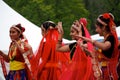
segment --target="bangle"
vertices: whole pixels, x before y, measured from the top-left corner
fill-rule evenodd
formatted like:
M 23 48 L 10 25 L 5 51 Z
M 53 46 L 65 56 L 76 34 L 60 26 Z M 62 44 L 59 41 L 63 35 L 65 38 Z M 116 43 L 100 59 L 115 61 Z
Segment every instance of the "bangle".
M 61 44 L 62 42 L 62 40 L 58 40 L 58 42 L 56 43 Z
M 58 38 L 58 42 L 62 42 L 62 38 L 60 41 Z

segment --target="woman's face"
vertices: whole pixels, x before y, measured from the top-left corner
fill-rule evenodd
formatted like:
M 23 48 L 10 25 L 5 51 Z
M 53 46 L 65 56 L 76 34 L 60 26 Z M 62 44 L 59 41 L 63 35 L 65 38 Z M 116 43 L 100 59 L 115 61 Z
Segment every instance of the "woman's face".
M 74 40 L 78 40 L 78 38 L 74 36 L 79 35 L 78 31 L 72 27 L 71 26 L 70 35 L 73 41 Z
M 100 26 L 95 24 L 96 29 L 94 30 L 101 36 L 103 36 L 103 31 L 100 27 Z
M 12 41 L 15 40 L 19 40 L 20 33 L 16 30 L 18 29 L 16 29 L 12 27 L 11 26 L 9 33 L 10 37 Z

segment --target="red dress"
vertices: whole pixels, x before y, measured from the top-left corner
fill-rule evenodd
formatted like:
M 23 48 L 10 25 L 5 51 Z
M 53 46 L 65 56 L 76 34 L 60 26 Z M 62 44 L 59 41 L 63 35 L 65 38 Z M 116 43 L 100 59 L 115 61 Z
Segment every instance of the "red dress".
M 16 79 L 20 80 L 22 79 L 25 80 L 32 80 L 32 77 L 30 73 L 31 73 L 29 68 L 28 67 L 25 63 L 25 60 L 23 56 L 24 53 L 21 53 L 17 47 L 13 44 L 11 43 L 8 55 L 10 59 L 10 69 L 9 73 L 6 78 L 6 80 L 10 80 L 8 79 L 14 80 L 18 80 Z M 25 44 L 26 42 L 20 40 L 17 42 L 21 47 L 22 48 L 24 49 L 26 53 L 29 53 L 29 48 L 25 46 Z M 19 65 L 20 62 L 21 65 Z M 14 67 L 15 68 L 12 67 L 13 65 Z
M 33 61 L 32 68 L 33 73 L 35 78 L 35 80 L 58 80 L 58 79 L 62 72 L 63 67 L 63 63 L 65 67 L 66 66 L 68 61 L 69 61 L 67 56 L 65 55 L 67 54 L 61 53 L 56 52 L 56 44 L 58 40 L 58 31 L 55 29 L 51 29 L 53 30 L 49 30 L 46 36 L 44 36 L 41 42 L 37 52 L 36 51 L 36 55 Z
M 83 53 L 83 50 L 79 47 L 81 46 L 77 46 L 75 51 L 71 62 L 67 68 L 66 69 L 61 76 L 59 80 L 94 80 L 94 75 L 93 77 L 92 69 L 91 58 L 89 56 L 88 57 L 84 51 Z
M 60 79 L 58 80 L 94 80 L 95 79 L 94 76 L 92 68 L 91 57 L 87 56 L 85 52 L 81 49 L 80 45 L 77 45 L 74 53 L 73 56 L 72 60 L 71 60 L 69 65 L 65 70 L 60 77 Z M 85 37 L 90 38 L 90 35 L 87 29 L 86 30 L 86 25 L 83 25 L 83 28 L 85 33 Z M 93 50 L 93 45 L 89 42 L 87 42 L 88 50 L 91 51 Z M 81 18 L 80 22 L 81 24 L 84 23 L 84 19 Z M 86 24 L 86 21 L 85 22 Z

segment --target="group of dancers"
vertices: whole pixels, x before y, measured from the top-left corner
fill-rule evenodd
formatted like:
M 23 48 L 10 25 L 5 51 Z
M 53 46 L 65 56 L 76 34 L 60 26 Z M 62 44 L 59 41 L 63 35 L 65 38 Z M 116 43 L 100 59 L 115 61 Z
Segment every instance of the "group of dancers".
M 70 30 L 70 35 L 73 40 L 76 40 L 76 42 L 65 44 L 62 41 L 63 36 L 65 32 L 64 32 L 62 24 L 62 22 L 58 22 L 57 24 L 51 21 L 45 21 L 41 26 L 42 36 L 43 36 L 38 48 L 36 52 L 34 53 L 33 53 L 31 45 L 29 45 L 28 41 L 24 35 L 23 34 L 25 30 L 26 29 L 20 25 L 22 24 L 12 25 L 10 28 L 9 33 L 11 40 L 8 55 L 4 54 L 0 49 L 0 59 L 4 76 L 6 80 L 119 80 L 120 74 L 120 66 L 119 62 L 120 52 L 120 42 L 117 35 L 116 30 L 116 26 L 114 20 L 114 16 L 110 13 L 103 13 L 97 17 L 95 25 L 95 30 L 99 35 L 104 37 L 104 40 L 101 42 L 94 40 L 91 39 L 89 31 L 87 29 L 87 25 L 88 23 L 86 18 L 80 18 L 79 20 L 75 20 L 72 24 Z M 6 72 L 4 61 L 9 62 L 10 64 L 9 73 Z

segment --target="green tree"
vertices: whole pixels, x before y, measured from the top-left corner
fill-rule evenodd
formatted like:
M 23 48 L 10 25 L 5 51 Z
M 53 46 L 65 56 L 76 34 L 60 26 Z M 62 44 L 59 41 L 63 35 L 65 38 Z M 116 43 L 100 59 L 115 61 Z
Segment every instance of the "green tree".
M 81 17 L 88 17 L 89 13 L 85 8 L 83 3 L 82 0 L 56 0 L 55 3 L 54 8 L 55 6 L 55 10 L 56 16 L 55 18 L 59 21 L 62 21 L 63 23 L 63 27 L 65 31 L 66 35 L 65 33 L 65 37 L 69 38 L 70 36 L 69 37 L 70 29 L 70 28 L 74 20 L 75 21 L 77 19 L 79 19 Z
M 89 17 L 89 18 L 91 21 L 90 26 L 91 26 L 91 30 L 90 30 L 93 35 L 95 32 L 96 31 L 92 30 L 92 28 L 94 28 L 95 21 L 98 16 L 99 15 L 103 13 L 108 12 L 112 13 L 115 17 L 115 21 L 118 27 L 120 24 L 120 14 L 119 16 L 120 8 L 120 0 L 84 0 L 85 5 L 86 9 L 90 12 Z
M 57 23 L 58 21 L 62 21 L 63 22 L 63 26 L 65 33 L 64 37 L 68 39 L 70 39 L 69 33 L 70 31 L 70 27 L 75 20 L 81 18 L 79 17 L 84 17 L 88 18 L 89 13 L 88 10 L 86 10 L 82 0 L 4 0 L 5 2 L 18 12 L 26 18 L 37 25 L 40 26 L 41 24 L 42 23 L 47 20 L 51 20 Z

